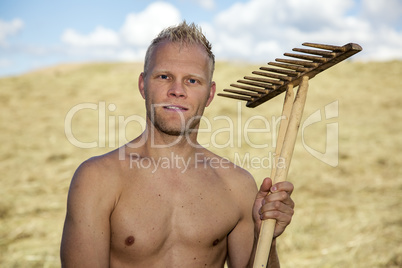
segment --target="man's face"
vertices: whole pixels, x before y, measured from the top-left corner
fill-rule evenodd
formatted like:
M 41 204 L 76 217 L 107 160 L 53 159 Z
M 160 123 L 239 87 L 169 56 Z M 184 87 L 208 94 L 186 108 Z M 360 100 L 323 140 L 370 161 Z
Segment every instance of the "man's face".
M 146 74 L 142 73 L 139 79 L 139 87 L 141 94 L 146 101 L 147 117 L 157 130 L 170 135 L 182 135 L 186 131 L 197 128 L 205 107 L 209 105 L 214 96 L 215 90 L 215 83 L 211 81 L 211 61 L 201 45 L 182 45 L 165 41 L 161 43 L 154 49 L 149 62 L 148 70 Z

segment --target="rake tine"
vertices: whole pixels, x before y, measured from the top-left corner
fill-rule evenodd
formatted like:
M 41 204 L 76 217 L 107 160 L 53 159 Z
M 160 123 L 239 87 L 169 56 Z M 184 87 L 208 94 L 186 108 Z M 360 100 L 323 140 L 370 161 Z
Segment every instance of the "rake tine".
M 230 86 L 246 90 L 254 91 L 255 92 L 267 94 L 268 92 L 268 90 L 263 89 L 255 87 L 245 86 L 237 84 L 230 84 Z
M 298 65 L 285 64 L 281 63 L 273 62 L 269 62 L 268 65 L 276 66 L 279 67 L 283 68 L 290 69 L 300 72 L 304 72 L 308 70 L 308 68 L 298 66 Z
M 278 62 L 286 63 L 308 67 L 313 68 L 311 67 L 316 67 L 320 64 L 317 63 L 305 61 L 300 60 L 284 59 L 276 58 L 278 59 L 274 59 Z
M 254 98 L 248 97 L 237 95 L 227 94 L 223 93 L 219 93 L 216 95 L 223 97 L 225 97 L 239 100 L 246 101 L 252 101 L 253 99 Z
M 270 83 L 276 85 L 282 85 L 285 83 L 282 81 L 273 79 L 265 78 L 255 77 L 249 76 L 245 76 L 244 79 L 255 81 L 257 81 L 265 83 Z M 277 87 L 275 86 L 270 86 L 274 89 Z
M 308 49 L 298 48 L 294 48 L 291 50 L 298 52 L 306 53 L 309 54 L 318 55 L 322 56 L 326 58 L 332 58 L 336 56 L 336 53 L 332 52 L 325 51 L 321 50 Z
M 283 75 L 278 75 L 271 73 L 257 71 L 253 71 L 252 74 L 253 74 L 269 77 L 278 79 L 287 81 L 291 81 L 291 78 L 288 77 Z
M 224 91 L 226 92 L 233 93 L 237 94 L 242 95 L 253 97 L 261 97 L 261 94 L 256 93 L 249 91 L 236 90 L 230 89 L 225 89 Z
M 271 85 L 267 85 L 266 83 L 257 82 L 245 80 L 239 80 L 236 82 L 244 84 L 251 85 L 264 88 L 267 88 L 267 86 L 270 86 L 271 89 L 272 87 Z
M 264 67 L 260 67 L 260 70 L 262 70 L 266 71 L 279 73 L 288 75 L 293 76 L 297 76 L 298 74 L 298 72 L 292 71 L 276 68 Z
M 329 45 L 319 44 L 306 42 L 301 45 L 311 47 L 322 49 L 334 51 L 339 52 L 344 52 L 348 50 L 347 45 L 351 45 L 349 44 L 348 44 L 344 46 L 339 46 Z
M 309 60 L 315 62 L 323 63 L 323 62 L 327 61 L 327 59 L 322 57 L 312 56 L 300 54 L 292 53 L 284 53 L 285 56 L 296 58 L 307 60 Z

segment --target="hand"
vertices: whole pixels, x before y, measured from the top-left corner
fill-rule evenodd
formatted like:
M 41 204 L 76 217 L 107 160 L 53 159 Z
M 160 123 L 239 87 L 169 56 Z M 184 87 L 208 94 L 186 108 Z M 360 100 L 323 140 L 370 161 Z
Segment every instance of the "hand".
M 294 213 L 294 203 L 290 196 L 292 193 L 294 188 L 292 183 L 288 182 L 282 182 L 272 185 L 272 180 L 269 178 L 265 178 L 256 197 L 253 210 L 253 217 L 259 234 L 260 229 L 262 220 L 271 219 L 275 219 L 276 223 L 274 233 L 274 238 L 275 238 L 282 234 L 287 226 L 290 224 L 292 217 Z

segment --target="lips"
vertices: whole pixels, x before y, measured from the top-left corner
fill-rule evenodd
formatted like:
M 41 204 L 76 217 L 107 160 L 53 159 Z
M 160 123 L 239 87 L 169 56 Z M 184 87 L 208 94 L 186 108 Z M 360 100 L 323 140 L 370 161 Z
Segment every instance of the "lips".
M 177 105 L 166 105 L 162 107 L 165 108 L 163 109 L 170 111 L 178 111 L 183 112 L 188 110 L 189 109 L 183 106 Z

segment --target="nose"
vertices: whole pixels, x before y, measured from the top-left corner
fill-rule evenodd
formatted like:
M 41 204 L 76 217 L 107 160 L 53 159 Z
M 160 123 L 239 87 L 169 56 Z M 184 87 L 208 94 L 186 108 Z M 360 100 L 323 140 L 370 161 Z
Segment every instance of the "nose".
M 187 96 L 186 91 L 183 84 L 181 82 L 177 81 L 172 84 L 168 92 L 168 96 L 179 98 L 182 98 Z

